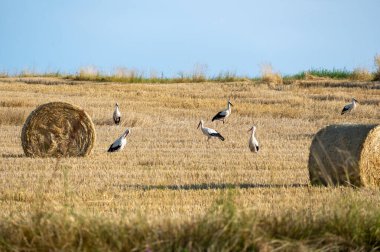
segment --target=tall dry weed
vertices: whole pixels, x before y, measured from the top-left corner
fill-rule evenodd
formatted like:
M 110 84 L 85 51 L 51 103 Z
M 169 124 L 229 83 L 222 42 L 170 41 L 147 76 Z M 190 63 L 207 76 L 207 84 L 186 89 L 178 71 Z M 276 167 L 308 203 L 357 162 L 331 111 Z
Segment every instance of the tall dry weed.
M 283 84 L 283 79 L 280 73 L 276 72 L 275 73 L 271 64 L 262 64 L 261 67 L 261 80 L 265 82 L 272 86 L 280 85 Z
M 375 77 L 374 75 L 374 80 L 379 81 L 380 79 L 380 54 L 376 54 L 375 58 L 374 56 L 374 61 L 376 68 Z
M 88 66 L 80 68 L 79 72 L 79 76 L 82 77 L 94 77 L 98 75 L 99 75 L 99 70 L 94 66 Z
M 9 74 L 6 72 L 0 72 L 0 78 L 5 78 L 9 77 Z
M 373 78 L 373 76 L 367 69 L 363 68 L 355 68 L 352 73 L 350 79 L 360 81 L 371 81 Z
M 195 64 L 193 70 L 192 74 L 191 76 L 193 81 L 205 81 L 207 77 L 206 78 L 206 74 L 208 67 L 206 64 Z
M 131 69 L 124 67 L 119 67 L 115 69 L 114 73 L 114 77 L 119 78 L 121 78 L 134 79 L 138 77 L 142 77 L 142 75 L 139 71 L 135 69 Z

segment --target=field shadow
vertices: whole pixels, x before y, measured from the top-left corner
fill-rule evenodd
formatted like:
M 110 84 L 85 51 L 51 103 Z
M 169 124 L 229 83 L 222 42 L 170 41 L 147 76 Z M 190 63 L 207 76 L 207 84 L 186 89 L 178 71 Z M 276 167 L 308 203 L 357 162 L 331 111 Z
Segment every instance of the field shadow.
M 26 156 L 23 154 L 2 154 L 2 156 L 1 154 L 2 158 L 21 158 Z
M 300 86 L 305 88 L 316 87 L 321 87 L 340 88 L 351 88 L 372 89 L 380 89 L 380 83 L 379 81 L 359 82 L 336 82 L 329 80 L 325 80 L 321 81 L 301 81 Z
M 237 184 L 227 183 L 219 183 L 221 184 L 213 183 L 203 183 L 199 184 L 175 185 L 142 185 L 136 184 L 132 185 L 124 184 L 114 184 L 113 186 L 117 187 L 122 190 L 133 189 L 144 190 L 201 190 L 224 189 L 240 189 L 261 188 L 296 188 L 307 187 L 310 185 L 306 184 L 295 183 L 291 184 L 262 184 L 258 183 L 254 184 L 250 183 L 241 183 Z

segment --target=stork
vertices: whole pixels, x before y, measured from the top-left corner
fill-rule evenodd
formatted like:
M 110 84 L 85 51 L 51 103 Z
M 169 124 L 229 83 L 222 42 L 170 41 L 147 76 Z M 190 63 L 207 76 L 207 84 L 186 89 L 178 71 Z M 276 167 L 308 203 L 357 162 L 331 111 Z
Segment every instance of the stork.
M 213 137 L 216 137 L 223 141 L 226 139 L 219 133 L 213 129 L 205 127 L 204 128 L 204 124 L 203 120 L 200 120 L 199 124 L 198 125 L 197 130 L 200 126 L 201 127 L 201 131 L 204 132 L 202 133 L 208 137 L 207 141 L 208 140 Z
M 125 129 L 127 130 L 115 141 L 111 144 L 108 150 L 108 152 L 114 152 L 121 151 L 125 146 L 127 142 L 126 140 L 126 136 L 130 133 L 130 131 L 129 129 Z
M 253 126 L 247 131 L 250 132 L 251 130 L 251 135 L 249 141 L 249 147 L 251 151 L 251 152 L 258 153 L 259 149 L 259 144 L 255 136 L 256 128 L 257 127 Z
M 212 118 L 212 121 L 216 120 L 220 120 L 223 121 L 223 125 L 225 121 L 225 120 L 231 113 L 231 106 L 233 106 L 231 102 L 229 101 L 231 100 L 228 100 L 227 107 L 226 109 L 219 112 Z
M 118 103 L 115 104 L 115 109 L 113 115 L 113 119 L 116 125 L 118 125 L 120 123 L 121 115 L 119 108 Z
M 342 109 L 341 115 L 346 114 L 344 113 L 350 112 L 355 109 L 357 105 L 359 102 L 354 98 L 352 98 L 352 102 L 344 106 L 343 111 Z

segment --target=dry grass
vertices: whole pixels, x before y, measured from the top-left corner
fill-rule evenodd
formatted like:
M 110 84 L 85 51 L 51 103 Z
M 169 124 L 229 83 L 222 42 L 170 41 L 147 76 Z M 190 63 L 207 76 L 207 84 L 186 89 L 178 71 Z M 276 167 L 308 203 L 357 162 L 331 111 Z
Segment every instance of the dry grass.
M 379 208 L 373 208 L 368 204 L 358 201 L 348 202 L 351 198 L 338 200 L 333 212 L 323 210 L 315 219 L 306 211 L 300 211 L 284 210 L 281 214 L 274 216 L 260 213 L 256 211 L 241 212 L 232 201 L 233 197 L 231 191 L 229 195 L 216 201 L 204 216 L 194 218 L 190 221 L 184 221 L 168 220 L 157 223 L 152 223 L 142 216 L 132 221 L 121 221 L 99 216 L 90 217 L 77 212 L 69 206 L 59 208 L 55 207 L 48 210 L 43 208 L 36 209 L 28 216 L 14 216 L 1 222 L 0 234 L 1 238 L 0 249 L 8 251 L 165 251 L 312 251 L 376 251 L 380 245 L 380 219 Z M 366 212 L 360 210 L 369 206 Z
M 374 80 L 379 81 L 380 81 L 380 55 L 376 55 L 374 58 L 375 68 L 376 66 L 376 71 L 374 75 L 375 75 L 374 78 Z
M 79 76 L 84 77 L 94 77 L 100 74 L 99 70 L 94 66 L 85 66 L 87 67 L 82 67 L 79 71 Z
M 332 79 L 330 77 L 326 77 L 314 75 L 312 73 L 308 72 L 306 72 L 304 76 L 304 79 L 307 80 L 320 81 L 324 80 L 328 80 Z
M 278 85 L 283 84 L 283 79 L 280 73 L 274 72 L 273 67 L 269 64 L 262 64 L 261 67 L 261 80 L 267 83 L 271 86 L 273 87 Z
M 48 205 L 68 206 L 78 212 L 96 216 L 121 223 L 145 216 L 147 223 L 162 223 L 165 219 L 175 223 L 188 222 L 206 214 L 214 202 L 231 189 L 234 193 L 233 202 L 240 211 L 257 211 L 258 215 L 284 216 L 284 211 L 304 211 L 313 218 L 317 218 L 321 213 L 332 211 L 341 198 L 360 199 L 373 206 L 379 206 L 378 189 L 329 188 L 311 187 L 309 183 L 307 164 L 309 147 L 313 136 L 320 128 L 333 123 L 378 123 L 380 116 L 378 105 L 380 101 L 380 89 L 370 89 L 360 83 L 337 82 L 333 85 L 299 85 L 291 84 L 281 90 L 270 89 L 267 85 L 249 81 L 226 83 L 126 84 L 81 82 L 77 86 L 68 80 L 58 79 L 50 81 L 70 83 L 57 85 L 29 84 L 10 78 L 2 78 L 0 82 L 0 115 L 0 180 L 0 196 L 1 218 L 16 214 L 26 216 L 42 201 Z M 52 101 L 63 101 L 76 104 L 84 109 L 94 121 L 97 134 L 97 141 L 92 154 L 86 158 L 51 159 L 28 158 L 23 155 L 20 138 L 21 128 L 24 118 L 39 105 Z M 106 154 L 107 148 L 127 127 L 132 128 L 126 148 L 122 153 Z M 226 141 L 208 141 L 196 127 L 200 118 L 207 119 L 206 124 L 222 133 Z M 225 124 L 210 121 L 213 115 L 224 105 L 229 97 L 233 103 L 232 114 Z M 248 150 L 248 129 L 253 124 L 257 125 L 257 137 L 261 145 L 260 154 L 254 155 Z M 340 116 L 341 107 L 353 96 L 362 103 L 353 113 Z M 122 115 L 122 126 L 115 126 L 110 124 L 115 101 L 120 104 Z
M 0 125 L 21 125 L 25 122 L 26 118 L 27 115 L 26 115 L 25 111 L 22 111 L 15 109 L 14 108 L 12 113 L 11 113 L 7 110 L 0 108 Z
M 0 72 L 0 78 L 7 78 L 9 75 L 7 72 Z
M 370 73 L 367 69 L 363 68 L 358 68 L 354 69 L 350 77 L 350 79 L 360 81 L 369 81 L 373 80 L 374 77 L 372 73 Z

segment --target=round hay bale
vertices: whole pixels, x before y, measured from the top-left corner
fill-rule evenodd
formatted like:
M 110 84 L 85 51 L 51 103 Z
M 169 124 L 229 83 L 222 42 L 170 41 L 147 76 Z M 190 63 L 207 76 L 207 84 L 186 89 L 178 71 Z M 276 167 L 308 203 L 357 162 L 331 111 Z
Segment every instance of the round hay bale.
M 91 119 L 85 111 L 78 107 L 67 103 L 59 102 L 52 102 L 40 106 L 33 111 L 28 117 L 23 127 L 21 137 L 22 145 L 25 155 L 29 157 L 71 157 L 84 156 L 88 155 L 91 151 L 95 142 L 95 130 Z
M 340 185 L 363 186 L 380 186 L 380 125 L 330 125 L 320 130 L 315 136 L 311 145 L 308 166 L 311 184 L 314 185 Z

